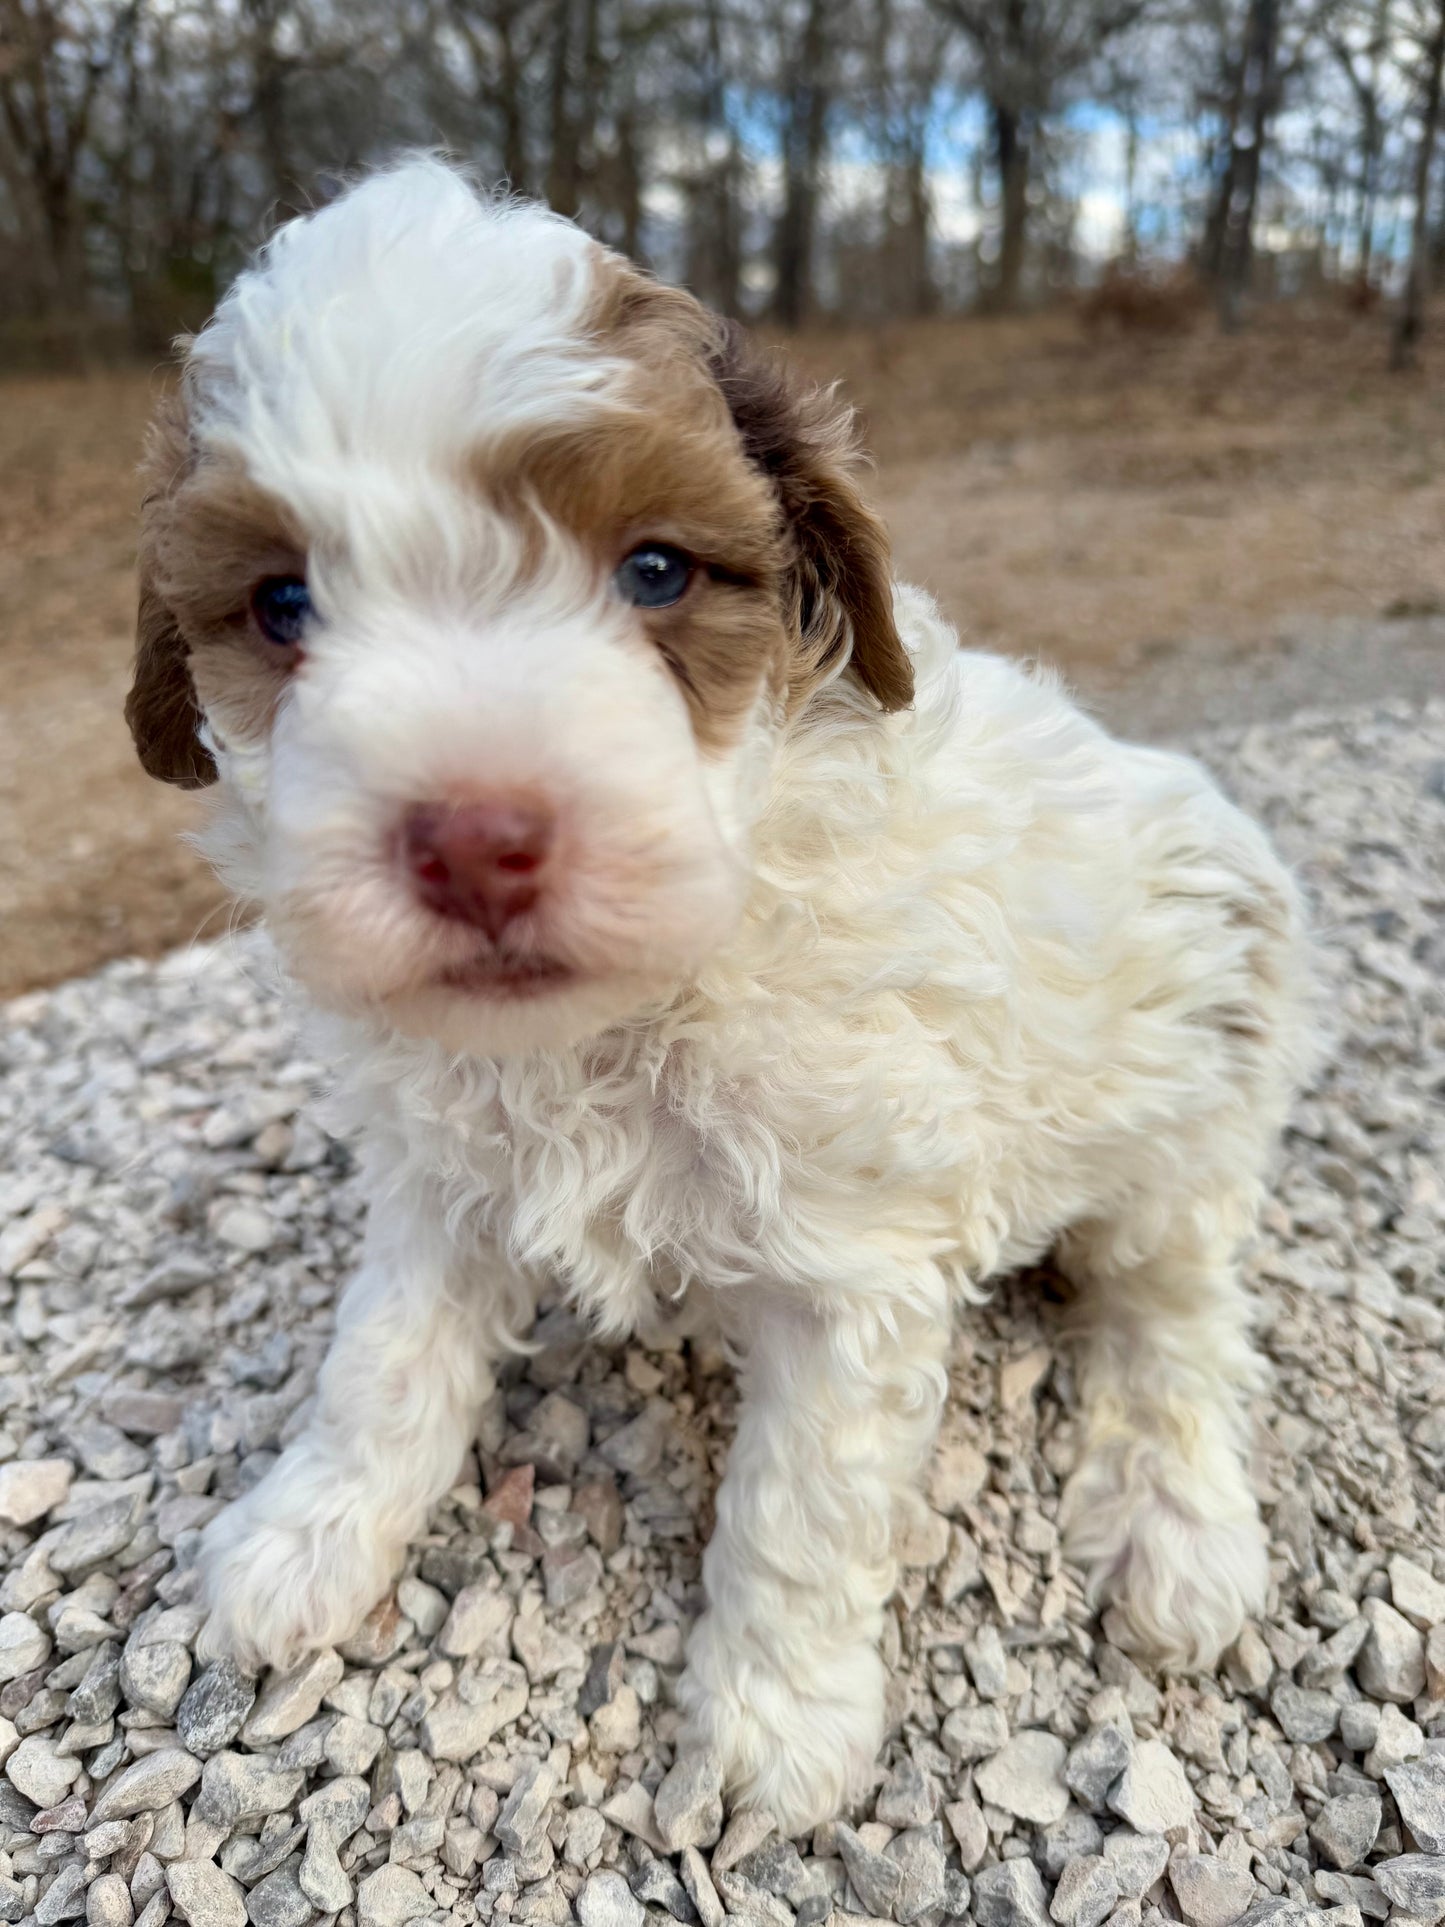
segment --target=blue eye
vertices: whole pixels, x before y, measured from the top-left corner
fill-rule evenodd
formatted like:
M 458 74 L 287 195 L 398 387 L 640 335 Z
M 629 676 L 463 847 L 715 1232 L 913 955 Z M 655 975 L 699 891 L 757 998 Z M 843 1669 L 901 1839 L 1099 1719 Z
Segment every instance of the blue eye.
M 625 602 L 642 609 L 660 609 L 676 604 L 688 588 L 694 569 L 693 559 L 677 548 L 664 544 L 649 543 L 636 549 L 623 560 L 614 575 L 614 584 Z
M 252 607 L 259 627 L 269 641 L 282 646 L 299 644 L 312 612 L 310 594 L 304 579 L 294 576 L 281 576 L 264 579 L 253 592 Z

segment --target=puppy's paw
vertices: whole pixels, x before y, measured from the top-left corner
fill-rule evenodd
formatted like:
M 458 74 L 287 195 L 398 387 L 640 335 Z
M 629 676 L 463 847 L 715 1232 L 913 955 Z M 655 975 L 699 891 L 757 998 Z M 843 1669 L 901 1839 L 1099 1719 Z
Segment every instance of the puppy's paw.
M 1085 1569 L 1091 1602 L 1116 1607 L 1132 1651 L 1163 1666 L 1184 1670 L 1211 1670 L 1248 1621 L 1265 1609 L 1268 1586 L 1267 1538 L 1254 1500 L 1235 1459 L 1202 1470 L 1149 1443 L 1116 1441 L 1088 1453 L 1070 1482 L 1064 1498 L 1065 1551 Z
M 679 1685 L 679 1701 L 686 1715 L 684 1742 L 709 1754 L 721 1768 L 724 1786 L 733 1804 L 760 1808 L 771 1816 L 783 1836 L 793 1836 L 835 1816 L 863 1786 L 882 1742 L 884 1721 L 884 1669 L 876 1649 L 865 1643 L 814 1655 L 802 1666 L 774 1664 L 762 1656 L 767 1640 L 731 1639 L 711 1611 L 699 1621 L 689 1642 L 688 1666 Z
M 197 1647 L 204 1658 L 232 1657 L 250 1671 L 291 1668 L 310 1651 L 348 1638 L 388 1586 L 400 1553 L 368 1530 L 361 1504 L 348 1511 L 318 1508 L 314 1518 L 297 1517 L 298 1507 L 268 1493 L 269 1479 L 213 1520 L 203 1535 L 200 1561 L 210 1614 Z

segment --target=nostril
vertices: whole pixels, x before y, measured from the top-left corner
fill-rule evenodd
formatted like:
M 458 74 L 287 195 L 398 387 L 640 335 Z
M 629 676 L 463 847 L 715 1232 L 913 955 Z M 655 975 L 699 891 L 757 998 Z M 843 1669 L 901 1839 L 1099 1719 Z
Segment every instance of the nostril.
M 554 819 L 550 811 L 512 797 L 415 806 L 408 812 L 401 830 L 404 859 L 420 899 L 436 913 L 476 925 L 496 938 L 505 924 L 536 906 L 553 841 Z

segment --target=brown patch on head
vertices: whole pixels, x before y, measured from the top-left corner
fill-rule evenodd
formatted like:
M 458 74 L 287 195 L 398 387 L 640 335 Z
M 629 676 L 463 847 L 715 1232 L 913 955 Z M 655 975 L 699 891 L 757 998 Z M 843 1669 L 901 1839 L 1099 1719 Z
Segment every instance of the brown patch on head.
M 774 489 L 740 451 L 736 429 L 708 365 L 716 324 L 691 297 L 653 281 L 598 251 L 598 290 L 587 330 L 599 353 L 627 366 L 621 405 L 486 440 L 474 459 L 473 475 L 493 507 L 527 527 L 536 513 L 583 544 L 605 581 L 632 550 L 650 541 L 685 551 L 697 565 L 686 595 L 670 608 L 636 611 L 639 625 L 672 671 L 686 699 L 698 742 L 709 750 L 732 745 L 765 689 L 780 698 L 788 680 L 788 641 L 780 611 L 788 550 Z
M 493 502 L 512 513 L 531 505 L 586 544 L 609 573 L 636 544 L 649 539 L 676 545 L 701 565 L 688 594 L 674 607 L 639 615 L 683 688 L 700 744 L 713 749 L 730 745 L 764 689 L 795 712 L 846 657 L 850 669 L 886 711 L 903 707 L 912 699 L 912 667 L 893 623 L 889 547 L 885 530 L 860 497 L 851 413 L 692 299 L 599 252 L 597 290 L 589 330 L 602 352 L 632 365 L 627 407 L 541 433 L 533 426 L 485 449 L 478 477 Z
M 216 780 L 215 762 L 196 736 L 202 709 L 223 718 L 228 737 L 260 737 L 268 727 L 292 661 L 278 651 L 271 657 L 252 632 L 248 605 L 253 587 L 264 576 L 304 572 L 304 549 L 284 509 L 228 462 L 195 459 L 180 395 L 163 404 L 151 429 L 144 464 L 146 478 L 139 557 L 140 595 L 134 678 L 125 711 L 142 765 L 150 775 L 191 789 Z
M 783 610 L 792 632 L 788 687 L 794 706 L 804 700 L 842 657 L 884 710 L 902 709 L 913 700 L 912 665 L 894 624 L 890 544 L 884 523 L 867 507 L 856 481 L 862 462 L 852 411 L 830 389 L 813 386 L 735 323 L 711 314 L 689 295 L 661 285 L 627 266 L 615 266 L 603 280 L 596 326 L 605 342 L 638 361 L 649 384 L 656 370 L 681 359 L 695 376 L 700 366 L 721 397 L 748 468 L 766 482 L 781 520 Z M 692 411 L 700 407 L 695 386 L 679 399 Z M 716 485 L 725 463 L 707 479 Z

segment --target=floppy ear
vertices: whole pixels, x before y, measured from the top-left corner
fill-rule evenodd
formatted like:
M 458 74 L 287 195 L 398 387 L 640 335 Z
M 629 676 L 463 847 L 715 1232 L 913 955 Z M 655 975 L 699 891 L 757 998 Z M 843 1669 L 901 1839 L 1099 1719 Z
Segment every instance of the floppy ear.
M 851 414 L 828 390 L 806 385 L 779 360 L 753 342 L 737 323 L 723 320 L 711 364 L 749 458 L 771 478 L 782 505 L 793 546 L 792 585 L 805 677 L 827 669 L 842 657 L 885 712 L 907 708 L 914 696 L 913 669 L 894 622 L 890 546 L 884 524 L 865 504 L 854 480 L 859 460 Z
M 125 706 L 125 714 L 141 764 L 149 775 L 191 790 L 213 783 L 218 775 L 213 758 L 198 738 L 197 729 L 202 719 L 189 667 L 189 648 L 158 586 L 155 554 L 156 528 L 178 473 L 183 470 L 188 453 L 182 410 L 175 404 L 163 408 L 153 427 L 145 461 L 149 485 L 142 510 L 137 638 L 132 685 Z
M 188 664 L 188 645 L 156 588 L 143 557 L 133 681 L 125 706 L 125 714 L 141 764 L 149 775 L 190 790 L 215 782 L 217 773 L 213 759 L 196 734 L 201 717 Z

